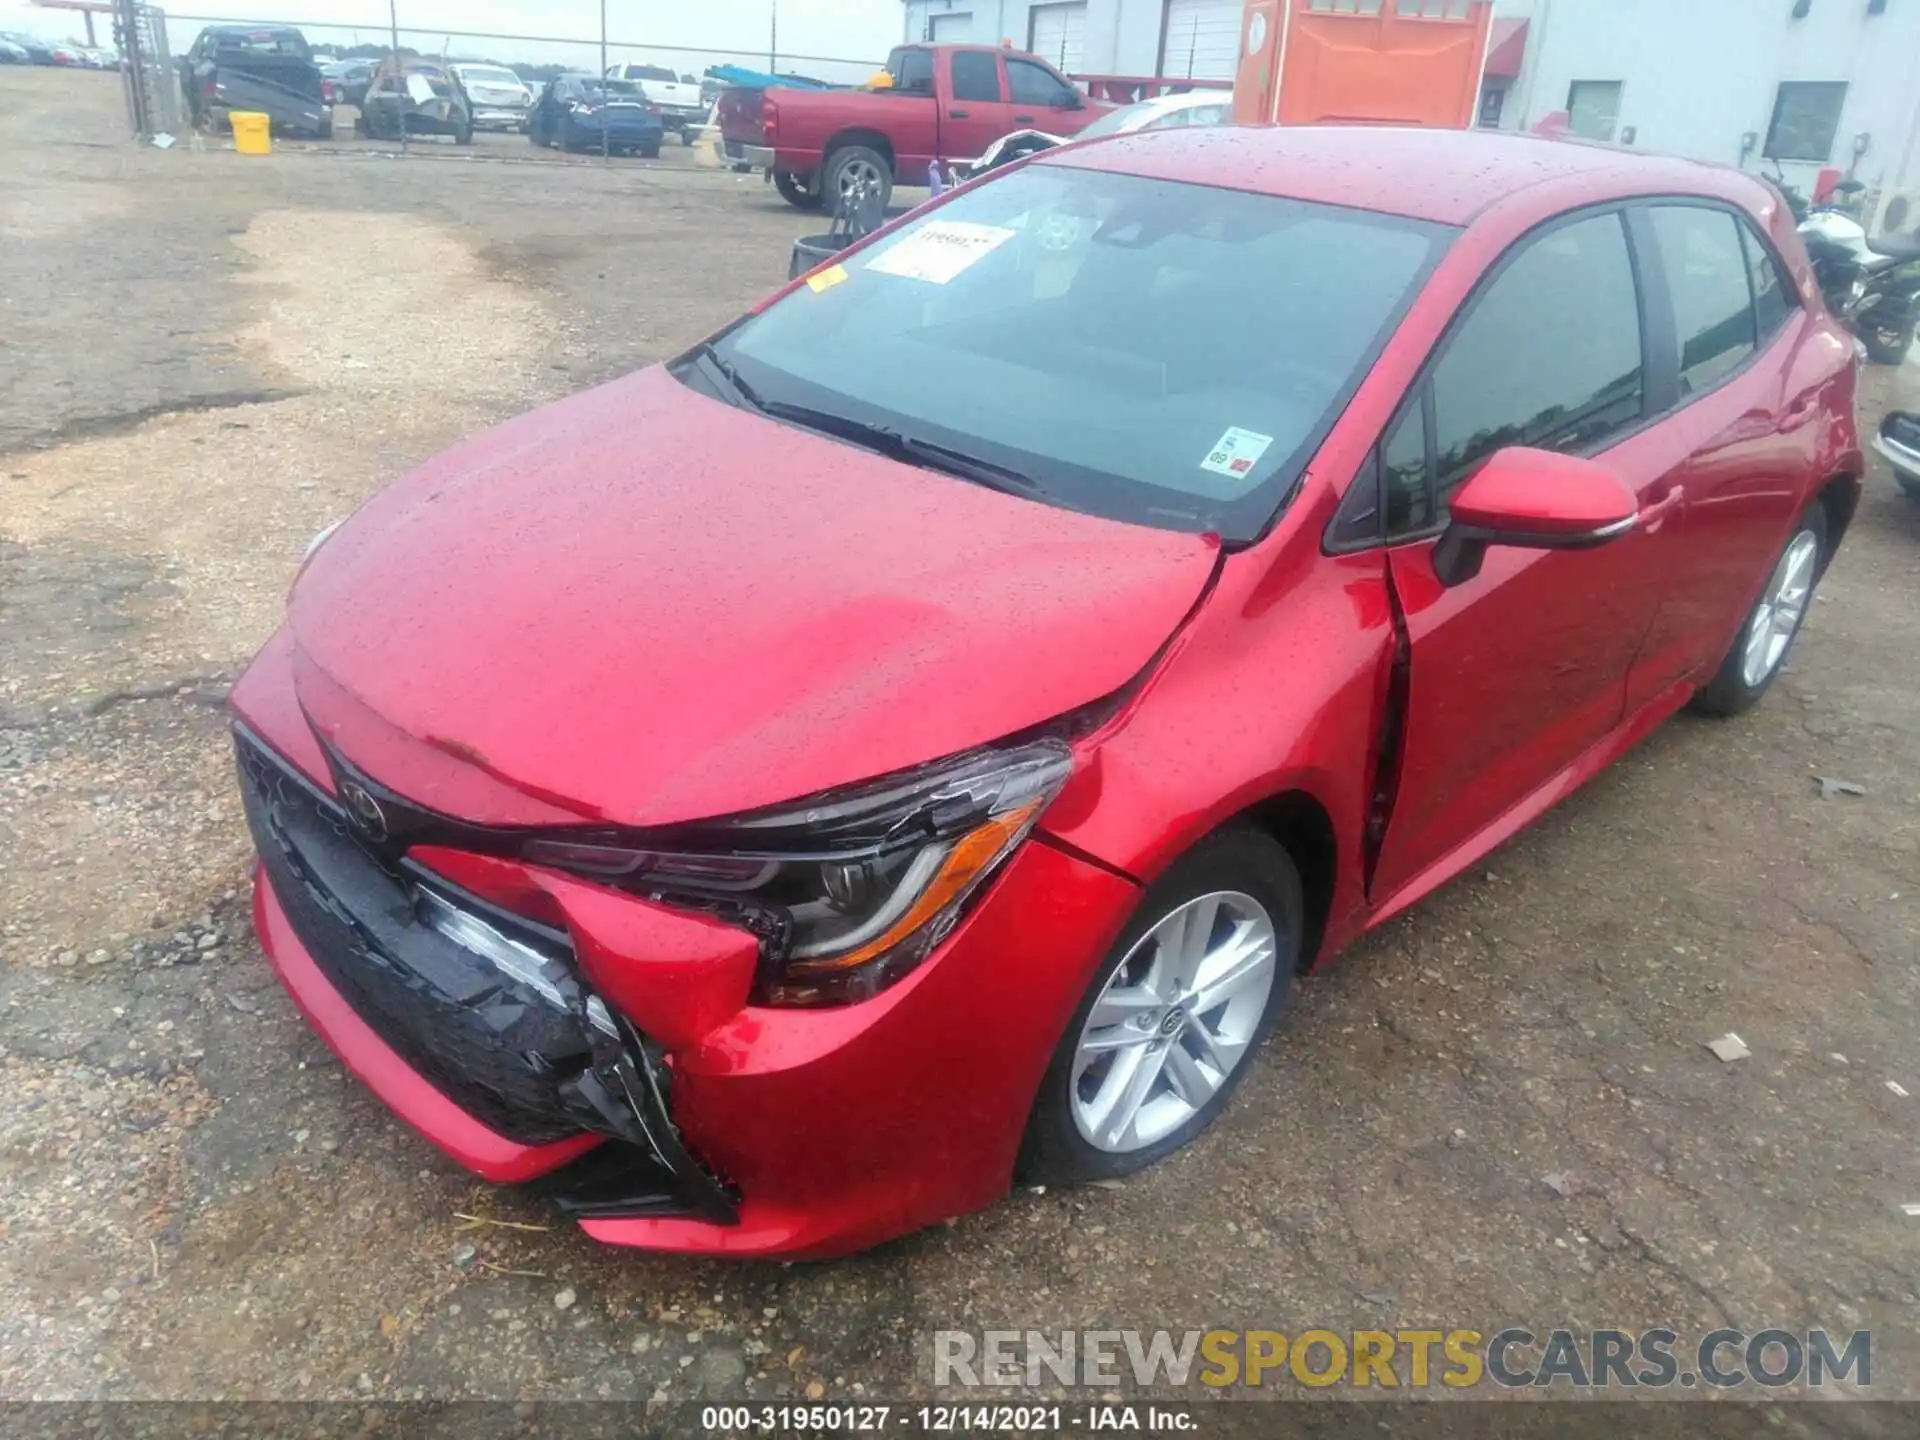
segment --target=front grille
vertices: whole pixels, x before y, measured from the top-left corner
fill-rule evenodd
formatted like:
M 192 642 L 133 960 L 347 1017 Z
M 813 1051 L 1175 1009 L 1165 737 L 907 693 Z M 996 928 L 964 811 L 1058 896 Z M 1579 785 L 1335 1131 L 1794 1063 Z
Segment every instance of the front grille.
M 489 1127 L 521 1143 L 542 1144 L 577 1134 L 583 1127 L 559 1100 L 558 1083 L 590 1062 L 590 1046 L 571 1018 L 522 993 L 484 959 L 454 944 L 420 921 L 411 889 L 358 846 L 341 809 L 290 776 L 244 736 L 237 743 L 246 815 L 271 885 L 301 943 L 337 990 L 382 1039 L 450 1099 Z M 530 933 L 517 937 L 550 952 L 547 939 Z
M 245 813 L 269 883 L 303 948 L 351 1007 L 406 1063 L 455 1104 L 494 1131 L 523 1144 L 547 1144 L 589 1130 L 613 1136 L 621 1182 L 612 1201 L 603 1180 L 595 1187 L 594 1214 L 693 1214 L 727 1223 L 734 1218 L 733 1197 L 687 1153 L 665 1107 L 668 1072 L 642 1035 L 598 1000 L 577 977 L 567 938 L 463 893 L 402 858 L 363 847 L 342 808 L 241 727 L 235 726 L 236 755 Z M 513 945 L 511 969 L 471 946 L 484 931 Z M 471 918 L 480 932 L 453 930 L 469 943 L 458 943 L 429 920 L 429 906 L 443 927 L 448 916 Z

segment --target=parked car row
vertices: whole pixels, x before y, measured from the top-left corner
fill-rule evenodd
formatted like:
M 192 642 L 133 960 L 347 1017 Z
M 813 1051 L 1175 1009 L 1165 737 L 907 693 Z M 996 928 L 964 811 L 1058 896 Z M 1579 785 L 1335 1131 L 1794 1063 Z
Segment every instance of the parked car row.
M 119 68 L 120 59 L 116 51 L 103 47 L 84 46 L 71 42 L 46 41 L 22 32 L 0 32 L 0 64 L 29 64 L 106 70 Z
M 235 110 L 266 112 L 275 131 L 331 139 L 334 105 L 355 106 L 354 133 L 378 140 L 437 134 L 468 145 L 477 129 L 526 133 L 533 144 L 658 157 L 665 132 L 674 130 L 685 144 L 706 119 L 698 83 L 683 83 L 662 66 L 612 66 L 605 77 L 582 72 L 560 74 L 534 90 L 509 67 L 490 63 L 406 57 L 339 60 L 320 65 L 302 33 L 293 26 L 214 25 L 203 31 L 181 64 L 190 115 L 199 129 L 228 125 Z

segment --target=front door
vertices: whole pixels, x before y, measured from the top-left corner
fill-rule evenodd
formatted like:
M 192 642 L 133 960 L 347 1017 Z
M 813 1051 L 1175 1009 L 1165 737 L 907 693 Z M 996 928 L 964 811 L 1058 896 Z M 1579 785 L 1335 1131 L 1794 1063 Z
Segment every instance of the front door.
M 1376 903 L 1458 861 L 1460 850 L 1526 800 L 1557 797 L 1556 777 L 1622 720 L 1628 674 L 1658 611 L 1675 558 L 1668 445 L 1644 419 L 1659 404 L 1643 362 L 1641 302 L 1622 213 L 1610 210 L 1568 218 L 1520 241 L 1476 292 L 1381 447 L 1388 530 L 1408 538 L 1387 552 L 1391 578 L 1406 624 L 1411 654 L 1399 782 L 1371 889 Z M 1449 589 L 1436 578 L 1431 560 L 1447 496 L 1495 451 L 1515 444 L 1590 456 L 1618 473 L 1640 496 L 1643 523 L 1632 533 L 1591 551 L 1549 551 L 1493 547 L 1477 576 Z

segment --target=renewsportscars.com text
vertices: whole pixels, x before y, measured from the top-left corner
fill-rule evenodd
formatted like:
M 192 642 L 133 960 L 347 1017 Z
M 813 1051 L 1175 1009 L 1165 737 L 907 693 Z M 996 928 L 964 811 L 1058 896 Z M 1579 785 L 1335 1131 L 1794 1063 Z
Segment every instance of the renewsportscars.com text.
M 1292 1334 L 1266 1329 L 1187 1331 L 1096 1330 L 1043 1332 L 1030 1330 L 940 1331 L 933 1334 L 932 1377 L 935 1386 L 1004 1387 L 1140 1385 L 1230 1387 L 1292 1384 L 1377 1390 L 1480 1387 L 1614 1390 L 1808 1386 L 1872 1385 L 1872 1332 L 1858 1330 L 1837 1338 L 1824 1330 L 1714 1330 L 1689 1341 L 1671 1329 L 1574 1331 L 1511 1326 L 1491 1332 L 1465 1328 L 1338 1331 L 1316 1327 Z

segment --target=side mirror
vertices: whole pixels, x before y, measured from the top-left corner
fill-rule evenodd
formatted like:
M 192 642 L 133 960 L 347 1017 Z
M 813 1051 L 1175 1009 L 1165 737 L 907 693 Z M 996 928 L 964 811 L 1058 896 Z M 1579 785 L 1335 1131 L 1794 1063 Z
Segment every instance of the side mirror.
M 1487 547 L 1494 545 L 1533 549 L 1569 550 L 1595 548 L 1632 531 L 1638 520 L 1638 499 L 1632 490 L 1612 471 L 1593 461 L 1525 447 L 1509 447 L 1496 452 L 1448 501 L 1449 523 L 1432 555 L 1436 576 L 1450 588 L 1478 575 Z

